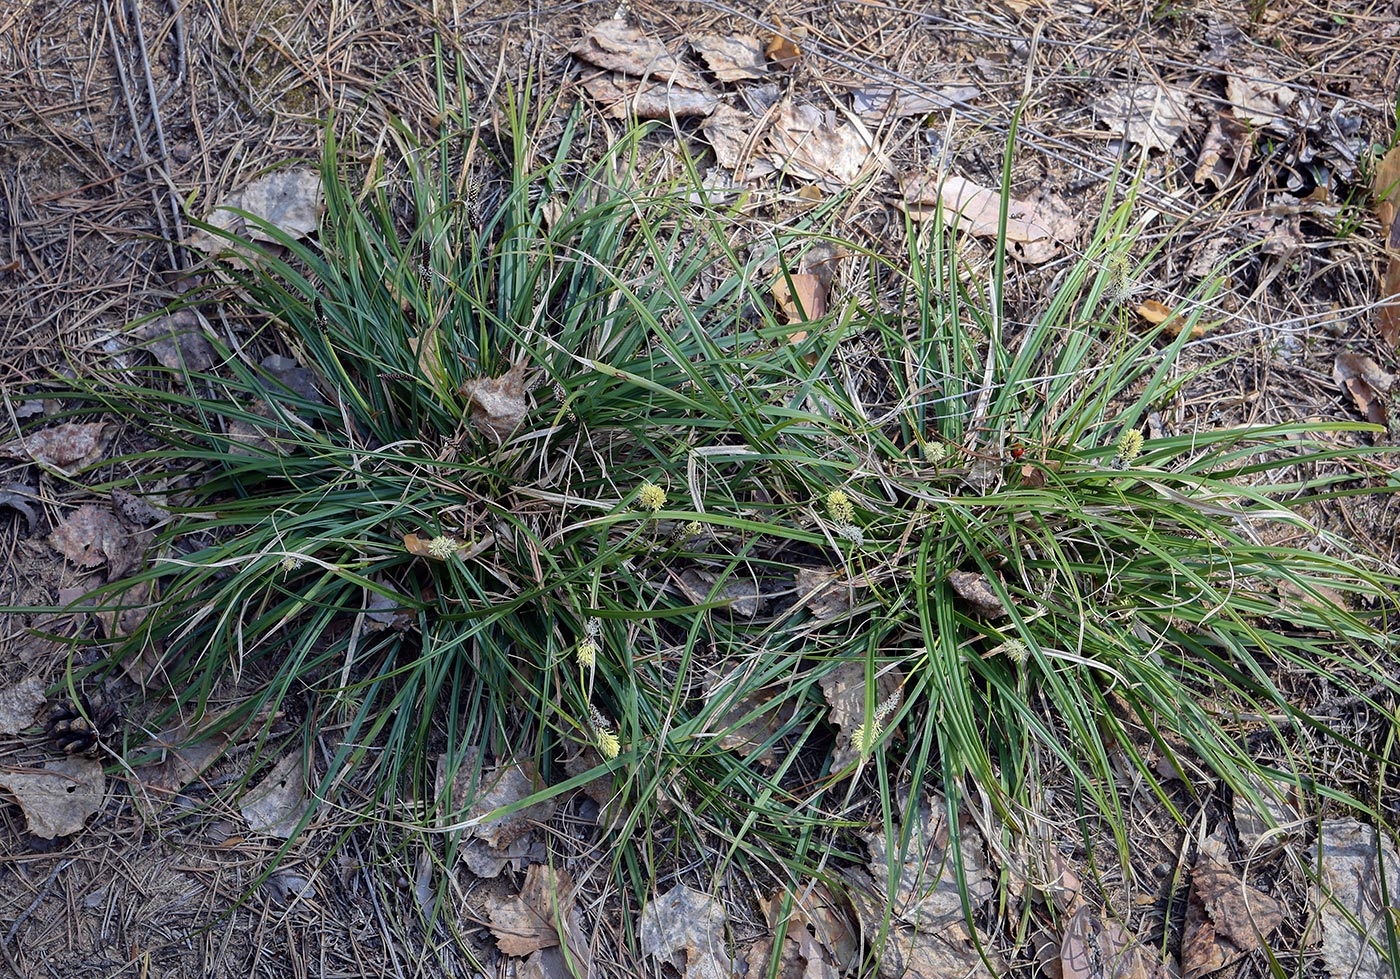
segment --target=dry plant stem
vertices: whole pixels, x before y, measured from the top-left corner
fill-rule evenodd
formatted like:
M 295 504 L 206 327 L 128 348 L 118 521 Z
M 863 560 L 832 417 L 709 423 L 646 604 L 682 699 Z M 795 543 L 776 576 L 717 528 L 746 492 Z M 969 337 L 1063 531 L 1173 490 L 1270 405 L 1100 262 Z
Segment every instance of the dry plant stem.
M 124 0 L 103 0 L 104 22 L 106 27 L 112 53 L 117 66 L 117 77 L 132 128 L 133 141 L 149 177 L 153 177 L 157 174 L 156 166 L 148 153 L 144 137 L 144 128 L 141 123 L 129 85 L 126 64 L 113 15 L 113 3 L 120 3 Z M 160 202 L 157 184 L 169 182 L 167 175 L 163 181 L 151 180 L 150 194 L 156 215 L 159 221 L 171 267 L 178 267 L 175 243 L 181 238 L 175 229 L 182 225 L 177 203 L 172 200 L 175 216 L 175 226 L 171 225 Z M 151 108 L 157 121 L 159 117 L 159 106 L 152 95 Z

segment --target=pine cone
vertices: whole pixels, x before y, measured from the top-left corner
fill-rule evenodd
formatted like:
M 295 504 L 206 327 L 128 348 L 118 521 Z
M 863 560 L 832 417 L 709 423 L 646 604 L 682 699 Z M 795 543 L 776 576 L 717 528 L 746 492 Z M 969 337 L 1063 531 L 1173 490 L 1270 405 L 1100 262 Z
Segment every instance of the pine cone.
M 45 732 L 55 747 L 69 755 L 84 755 L 95 758 L 104 741 L 111 739 L 116 730 L 119 714 L 116 708 L 100 700 L 92 700 L 79 693 L 77 702 L 62 699 L 51 707 Z

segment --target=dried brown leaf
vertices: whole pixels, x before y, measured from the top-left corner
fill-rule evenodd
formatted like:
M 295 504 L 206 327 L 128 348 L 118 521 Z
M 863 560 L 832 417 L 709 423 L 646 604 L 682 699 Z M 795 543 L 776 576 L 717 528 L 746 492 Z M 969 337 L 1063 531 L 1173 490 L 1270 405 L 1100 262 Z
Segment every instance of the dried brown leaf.
M 825 621 L 843 614 L 851 609 L 855 583 L 847 580 L 845 575 L 830 567 L 813 568 L 801 567 L 797 569 L 796 588 L 798 598 L 818 621 Z
M 1111 131 L 1147 149 L 1168 150 L 1174 145 L 1190 122 L 1189 107 L 1183 94 L 1174 89 L 1150 82 L 1145 84 L 1127 85 L 1109 93 L 1093 104 L 1094 115 Z
M 948 573 L 947 580 L 959 597 L 969 604 L 974 614 L 986 618 L 997 618 L 1006 615 L 1006 609 L 1000 597 L 984 573 L 955 570 Z
M 131 584 L 122 590 L 114 603 L 107 601 L 107 607 L 93 614 L 101 626 L 103 635 L 108 638 L 125 638 L 134 634 L 144 621 L 152 609 L 154 604 L 151 600 L 153 584 L 149 579 Z M 130 656 L 122 662 L 124 670 L 135 680 L 144 683 L 159 661 L 158 651 L 147 644 L 136 656 Z M 109 574 L 109 580 L 115 580 L 115 576 Z
M 1400 255 L 1391 255 L 1385 260 L 1385 270 L 1382 277 L 1381 290 L 1382 301 L 1378 309 L 1379 329 L 1383 342 L 1392 349 L 1400 345 Z
M 902 979 L 972 979 L 979 976 L 991 978 L 1005 975 L 1004 967 L 999 967 L 1000 957 L 994 950 L 985 958 L 976 945 L 957 933 L 928 933 L 901 927 L 896 930 L 886 951 L 893 951 L 896 961 L 889 963 L 881 962 L 880 976 L 898 976 Z
M 961 920 L 938 929 L 931 929 L 923 925 L 913 927 L 901 921 L 890 922 L 884 906 L 884 892 L 877 898 L 872 896 L 867 886 L 851 889 L 850 894 L 866 942 L 883 941 L 878 969 L 879 979 L 995 979 L 1006 974 L 1006 963 L 984 935 L 975 943 Z
M 1059 935 L 1047 924 L 1039 927 L 1030 935 L 1032 958 L 1044 979 L 1064 979 L 1061 958 L 1062 943 Z
M 701 605 L 720 603 L 727 605 L 738 616 L 751 618 L 766 610 L 768 603 L 757 581 L 750 579 L 741 579 L 728 574 L 721 583 L 721 575 L 700 569 L 689 568 L 671 576 L 671 582 L 692 604 Z
M 793 177 L 820 185 L 831 191 L 839 191 L 854 181 L 873 158 L 873 148 L 867 135 L 848 124 L 838 124 L 833 114 L 811 105 L 795 105 L 789 102 L 780 107 L 767 134 L 767 142 L 774 165 Z
M 230 442 L 227 450 L 229 454 L 251 456 L 263 454 L 287 455 L 294 451 L 296 443 L 287 427 L 275 416 L 279 413 L 267 402 L 258 402 L 247 409 L 252 416 L 268 420 L 264 423 L 256 423 L 240 417 L 229 420 L 226 431 Z M 295 416 L 291 410 L 282 405 L 283 414 Z
M 765 46 L 764 53 L 767 59 L 773 62 L 781 69 L 786 71 L 794 68 L 801 59 L 801 49 L 797 39 L 780 33 L 774 35 Z
M 742 167 L 752 150 L 752 130 L 755 120 L 751 113 L 726 105 L 719 105 L 700 128 L 714 150 L 716 161 L 720 166 L 736 172 Z
M 786 322 L 790 324 L 818 319 L 827 312 L 827 284 L 820 275 L 812 273 L 790 272 L 776 277 L 771 288 L 773 297 Z
M 1381 227 L 1381 239 L 1391 248 L 1400 248 L 1400 241 L 1396 240 L 1395 229 L 1397 214 L 1400 210 L 1400 145 L 1392 148 L 1378 161 L 1373 179 L 1372 191 L 1376 201 L 1376 208 Z
M 0 506 L 8 507 L 16 511 L 24 518 L 26 526 L 26 534 L 32 534 L 38 525 L 38 518 L 32 502 L 36 499 L 37 491 L 34 487 L 18 483 L 10 483 L 0 487 Z
M 608 773 L 585 781 L 579 788 L 596 807 L 595 823 L 602 828 L 614 828 L 621 825 L 631 812 L 624 796 L 617 791 L 613 778 Z M 604 761 L 594 748 L 588 746 L 584 751 L 569 755 L 565 761 L 565 772 L 571 777 L 577 777 L 597 768 Z
M 390 629 L 401 632 L 413 629 L 416 624 L 416 615 L 412 606 L 403 605 L 403 601 L 376 591 L 370 594 L 363 612 L 365 628 L 372 632 L 380 632 Z
M 164 519 L 166 515 L 165 511 L 156 506 L 144 497 L 140 497 L 119 488 L 114 488 L 110 495 L 114 511 L 121 520 L 129 526 L 140 528 L 146 528 Z
M 732 979 L 735 969 L 725 946 L 724 934 L 727 916 L 722 905 L 710 895 L 682 885 L 678 885 L 666 894 L 655 896 L 648 902 L 641 915 L 641 944 L 643 952 L 678 969 L 685 979 Z
M 464 560 L 476 556 L 482 549 L 480 542 L 468 543 L 450 535 L 444 535 L 430 538 L 414 533 L 407 533 L 402 538 L 405 550 L 417 557 L 438 561 L 446 560 L 449 555 Z
M 782 917 L 783 893 L 775 894 L 768 900 L 759 900 L 773 934 L 796 940 L 798 954 L 809 963 L 817 959 L 843 974 L 853 965 L 859 952 L 859 935 L 847 909 L 824 883 L 812 880 L 791 895 L 789 912 L 786 918 Z
M 225 732 L 207 727 L 193 733 L 182 723 L 155 739 L 162 749 L 161 759 L 158 763 L 138 769 L 138 774 L 144 786 L 160 795 L 178 792 L 197 778 L 221 757 L 231 741 Z
M 295 168 L 264 175 L 224 197 L 205 219 L 208 224 L 256 241 L 272 242 L 273 238 L 261 227 L 249 221 L 236 211 L 245 211 L 275 227 L 291 238 L 300 238 L 315 230 L 318 224 L 322 195 L 321 176 L 316 170 L 303 168 Z M 207 253 L 217 253 L 230 247 L 224 239 L 201 229 L 190 235 L 187 243 Z
M 1185 318 L 1155 299 L 1146 299 L 1136 307 L 1136 311 L 1139 317 L 1151 325 L 1162 325 L 1164 334 L 1175 338 L 1185 326 Z M 1198 322 L 1191 327 L 1190 338 L 1198 338 L 1205 335 L 1205 326 Z
M 458 770 L 453 793 L 454 805 L 459 807 L 470 800 L 464 819 L 475 823 L 468 831 L 469 836 L 480 839 L 498 850 L 508 847 L 529 834 L 535 826 L 546 823 L 555 812 L 556 802 L 551 799 L 543 800 L 505 815 L 489 819 L 483 818 L 496 811 L 518 803 L 541 789 L 544 785 L 531 762 L 503 763 L 481 772 L 479 781 L 473 788 L 471 781 L 474 766 L 464 763 Z
M 706 34 L 695 38 L 690 42 L 695 51 L 701 56 L 718 81 L 725 83 L 766 77 L 767 72 L 763 47 L 758 39 L 750 35 L 738 34 L 730 35 Z
M 526 363 L 522 361 L 512 366 L 506 374 L 495 377 L 470 380 L 461 385 L 460 392 L 470 402 L 470 420 L 476 428 L 499 442 L 503 442 L 519 428 L 529 410 L 528 400 L 525 390 Z
M 1226 186 L 1247 167 L 1252 156 L 1253 136 L 1248 127 L 1237 119 L 1229 110 L 1222 110 L 1213 116 L 1197 158 L 1197 165 L 1193 178 L 1194 182 L 1200 184 L 1209 182 L 1219 189 Z
M 924 115 L 973 101 L 981 95 L 981 88 L 971 84 L 947 84 L 930 91 L 908 91 L 886 86 L 878 86 L 852 92 L 853 110 L 862 117 L 879 120 L 892 116 L 899 118 Z
M 996 237 L 999 233 L 1001 197 L 999 191 L 985 188 L 958 176 L 947 176 L 940 185 L 935 174 L 915 171 L 902 177 L 903 206 L 913 221 L 925 221 L 934 218 L 934 208 L 941 208 L 944 222 L 966 233 L 984 237 Z M 1007 254 L 1027 264 L 1040 264 L 1053 258 L 1078 234 L 1078 223 L 1070 209 L 1062 201 L 1045 195 L 1009 202 L 1006 226 Z
M 1334 364 L 1334 380 L 1350 394 L 1359 412 L 1372 424 L 1385 425 L 1387 418 L 1386 396 L 1395 382 L 1395 376 L 1382 370 L 1373 359 L 1348 351 L 1337 354 Z
M 537 951 L 522 962 L 516 972 L 517 979 L 592 979 L 595 973 L 591 957 L 591 947 L 580 940 L 577 951 L 583 955 L 566 956 L 561 946 L 555 946 Z
M 1055 847 L 1050 847 L 1046 856 L 1046 881 L 1038 887 L 1042 897 L 1058 911 L 1063 914 L 1077 910 L 1083 901 L 1083 887 L 1081 879 L 1068 860 Z
M 159 317 L 131 331 L 128 335 L 140 344 L 140 348 L 148 352 L 164 367 L 171 370 L 207 371 L 217 362 L 217 356 L 213 346 L 205 335 L 198 315 L 192 309 L 181 309 L 171 314 Z
M 1135 939 L 1113 918 L 1099 915 L 1086 903 L 1073 915 L 1066 926 L 1061 946 L 1060 961 L 1062 979 L 1165 979 L 1167 974 L 1165 966 L 1152 950 Z
M 836 979 L 837 975 L 834 969 L 819 959 L 815 963 L 802 955 L 802 949 L 797 939 L 790 937 L 782 940 L 778 969 L 774 979 Z M 741 973 L 748 976 L 767 976 L 773 952 L 774 937 L 761 937 L 753 943 L 745 954 Z
M 260 361 L 260 366 L 267 376 L 258 378 L 259 386 L 273 398 L 282 397 L 284 388 L 311 403 L 325 403 L 318 387 L 315 373 L 301 365 L 296 359 L 271 353 Z
M 41 679 L 35 676 L 29 676 L 0 690 L 0 734 L 10 735 L 18 733 L 34 723 L 37 711 L 46 703 L 45 685 Z
M 29 832 L 43 839 L 51 839 L 72 834 L 82 829 L 87 818 L 99 810 L 105 791 L 105 777 L 102 763 L 94 759 L 70 757 L 49 762 L 41 769 L 0 769 L 0 787 L 9 793 L 25 815 Z
M 896 881 L 891 889 L 890 849 L 898 850 L 906 830 L 901 830 L 892 841 L 880 831 L 863 835 L 869 852 L 867 866 L 875 881 L 878 893 L 894 895 L 893 910 L 902 919 L 932 933 L 960 933 L 965 937 L 964 895 L 975 909 L 991 900 L 995 887 L 994 876 L 987 865 L 979 832 L 973 825 L 962 825 L 959 833 L 964 881 L 959 884 L 957 867 L 949 852 L 950 839 L 946 800 L 939 794 L 930 794 L 919 799 L 914 817 L 915 824 L 907 829 L 908 844 L 900 854 L 903 863 L 895 866 Z
M 518 957 L 528 956 L 543 949 L 555 947 L 568 939 L 571 950 L 583 945 L 569 934 L 580 932 L 577 912 L 573 909 L 574 885 L 567 871 L 536 863 L 527 869 L 520 895 L 511 897 L 487 899 L 490 926 L 502 954 Z
M 790 720 L 794 708 L 780 697 L 773 697 L 770 692 L 761 689 L 743 694 L 736 698 L 728 676 L 717 670 L 706 679 L 706 695 L 709 702 L 717 705 L 709 729 L 718 734 L 717 741 L 722 750 L 740 752 L 751 756 L 750 761 L 768 767 L 776 766 L 777 758 L 772 746 L 757 754 L 759 747 L 770 741 L 775 733 Z
M 486 841 L 478 839 L 463 839 L 458 848 L 458 860 L 475 876 L 482 879 L 493 879 L 509 868 L 513 873 L 547 859 L 549 855 L 544 839 L 530 834 L 500 848 L 491 847 Z
M 627 24 L 624 20 L 610 18 L 599 23 L 571 49 L 571 53 L 589 63 L 602 68 L 641 78 L 653 78 L 685 88 L 699 90 L 707 87 L 701 77 L 681 64 L 662 43 L 647 36 L 640 28 Z
M 444 378 L 440 349 L 440 324 L 434 321 L 423 328 L 419 335 L 408 337 L 408 345 L 417 362 L 419 370 L 423 377 L 440 384 Z
M 78 471 L 101 460 L 115 433 L 115 427 L 105 422 L 65 423 L 40 430 L 0 446 L 0 456 L 19 459 L 28 458 L 42 467 L 55 470 L 66 476 L 72 476 Z
M 1150 324 L 1159 325 L 1165 322 L 1174 315 L 1171 309 L 1156 300 L 1149 299 L 1138 305 L 1137 312 L 1140 317 Z
M 1373 190 L 1383 243 L 1386 251 L 1381 286 L 1381 304 L 1379 308 L 1379 322 L 1382 339 L 1387 346 L 1394 348 L 1400 345 L 1400 223 L 1397 219 L 1397 212 L 1400 208 L 1400 145 L 1390 149 L 1378 163 L 1373 182 Z
M 1233 107 L 1235 116 L 1241 121 L 1253 127 L 1270 127 L 1285 133 L 1292 131 L 1290 108 L 1298 96 L 1294 90 L 1275 81 L 1267 76 L 1262 69 L 1251 68 L 1228 74 L 1226 78 L 1226 94 Z
M 310 806 L 312 801 L 307 791 L 303 761 L 300 751 L 293 751 L 281 759 L 261 782 L 247 794 L 240 804 L 240 812 L 251 831 L 285 839 L 291 837 Z
M 1203 846 L 1194 866 L 1182 940 L 1181 958 L 1185 979 L 1199 979 L 1228 965 L 1261 946 L 1263 942 L 1283 921 L 1284 906 L 1271 896 L 1248 884 L 1226 865 L 1208 855 Z
M 95 568 L 109 562 L 111 568 L 110 579 L 119 578 L 132 564 L 134 547 L 138 546 L 138 538 L 122 524 L 110 509 L 86 503 L 71 512 L 49 535 L 49 543 L 69 561 L 81 568 Z
M 640 80 L 616 74 L 586 79 L 583 85 L 588 94 L 600 104 L 606 117 L 617 119 L 657 119 L 701 117 L 710 115 L 720 104 L 719 96 L 707 88 L 692 88 L 654 80 Z

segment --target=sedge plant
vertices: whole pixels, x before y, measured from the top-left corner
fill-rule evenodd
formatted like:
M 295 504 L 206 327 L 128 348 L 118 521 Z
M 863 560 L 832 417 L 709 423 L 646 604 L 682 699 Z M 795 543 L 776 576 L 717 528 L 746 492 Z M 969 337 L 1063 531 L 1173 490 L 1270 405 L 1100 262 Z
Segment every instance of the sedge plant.
M 315 795 L 366 812 L 429 831 L 457 825 L 473 799 L 433 791 L 495 758 L 530 765 L 540 788 L 519 807 L 605 781 L 615 880 L 641 898 L 659 866 L 689 853 L 797 882 L 860 858 L 846 831 L 869 820 L 855 787 L 878 794 L 878 820 L 897 837 L 896 783 L 936 787 L 951 808 L 973 791 L 1018 828 L 1043 765 L 1057 765 L 1128 849 L 1114 755 L 1126 757 L 1168 811 L 1185 818 L 1135 734 L 1142 732 L 1184 773 L 1195 763 L 1244 793 L 1258 767 L 1231 728 L 1247 716 L 1285 740 L 1292 729 L 1328 735 L 1273 679 L 1282 670 L 1314 674 L 1363 697 L 1360 678 L 1394 676 L 1393 579 L 1362 557 L 1343 558 L 1305 508 L 1370 477 L 1373 455 L 1336 437 L 1365 427 L 1338 423 L 1152 434 L 1146 420 L 1191 380 L 1179 364 L 1191 330 L 1135 332 L 1120 310 L 1135 234 L 1133 195 L 1106 209 L 1091 240 L 1029 324 L 1007 321 L 1004 259 L 981 286 L 957 256 L 953 221 L 910 229 L 904 255 L 839 241 L 868 271 L 869 293 L 848 295 L 795 342 L 766 297 L 804 247 L 833 240 L 839 196 L 790 229 L 742 242 L 743 202 L 714 201 L 695 178 L 648 186 L 640 127 L 587 167 L 572 155 L 581 116 L 572 114 L 549 153 L 537 152 L 525 96 L 505 101 L 503 137 L 494 144 L 454 106 L 468 104 L 441 73 L 441 129 L 427 141 L 391 125 L 388 154 L 366 160 L 327 131 L 323 161 L 324 219 L 308 241 L 247 215 L 264 243 L 231 235 L 225 304 L 266 332 L 226 337 L 210 370 L 147 368 L 135 384 L 91 390 L 162 440 L 137 460 L 188 475 L 146 570 L 107 590 L 103 602 L 149 609 L 96 668 L 139 656 L 157 659 L 177 710 L 203 712 L 236 681 L 245 694 L 226 721 L 256 727 L 293 703 L 308 735 L 331 730 Z M 857 677 L 856 717 L 834 722 L 829 686 Z M 292 353 L 310 384 L 264 366 L 259 344 Z M 815 602 L 809 580 L 838 581 L 844 600 Z

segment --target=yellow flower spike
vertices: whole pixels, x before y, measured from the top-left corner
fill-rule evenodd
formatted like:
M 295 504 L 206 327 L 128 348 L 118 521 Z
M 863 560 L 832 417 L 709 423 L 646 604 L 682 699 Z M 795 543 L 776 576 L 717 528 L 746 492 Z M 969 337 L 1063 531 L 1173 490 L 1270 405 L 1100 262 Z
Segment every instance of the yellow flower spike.
M 700 535 L 704 529 L 704 525 L 699 521 L 690 521 L 686 523 L 677 525 L 672 532 L 671 539 L 677 545 L 683 544 Z
M 825 500 L 826 508 L 831 519 L 839 525 L 848 525 L 853 523 L 855 515 L 854 508 L 848 495 L 840 489 L 830 491 L 826 496 Z
M 599 645 L 591 638 L 585 638 L 577 644 L 576 653 L 580 666 L 586 669 L 592 669 L 596 662 L 597 655 L 600 650 Z
M 851 736 L 851 744 L 863 756 L 867 755 L 874 746 L 883 730 L 884 721 L 900 703 L 902 693 L 897 689 L 877 706 L 869 726 L 863 723 L 856 727 Z
M 303 559 L 296 555 L 288 554 L 282 557 L 279 563 L 281 570 L 285 573 L 292 573 L 302 568 L 305 563 Z
M 427 543 L 427 550 L 431 556 L 440 560 L 446 560 L 457 552 L 458 546 L 457 542 L 449 537 L 440 535 L 433 538 Z
M 606 760 L 612 760 L 619 754 L 621 745 L 618 736 L 613 732 L 611 723 L 596 707 L 590 706 L 590 711 L 596 746 L 601 756 Z
M 1140 455 L 1143 449 L 1145 440 L 1142 432 L 1136 429 L 1127 429 L 1121 434 L 1117 444 L 1117 460 L 1124 464 L 1130 463 Z
M 649 482 L 643 484 L 638 492 L 637 499 L 637 506 L 641 509 L 651 513 L 655 513 L 663 509 L 667 501 L 666 491 L 659 486 Z
M 851 745 L 863 756 L 868 755 L 878 739 L 883 725 L 877 720 L 872 720 L 869 726 L 863 723 L 857 726 L 851 735 Z

